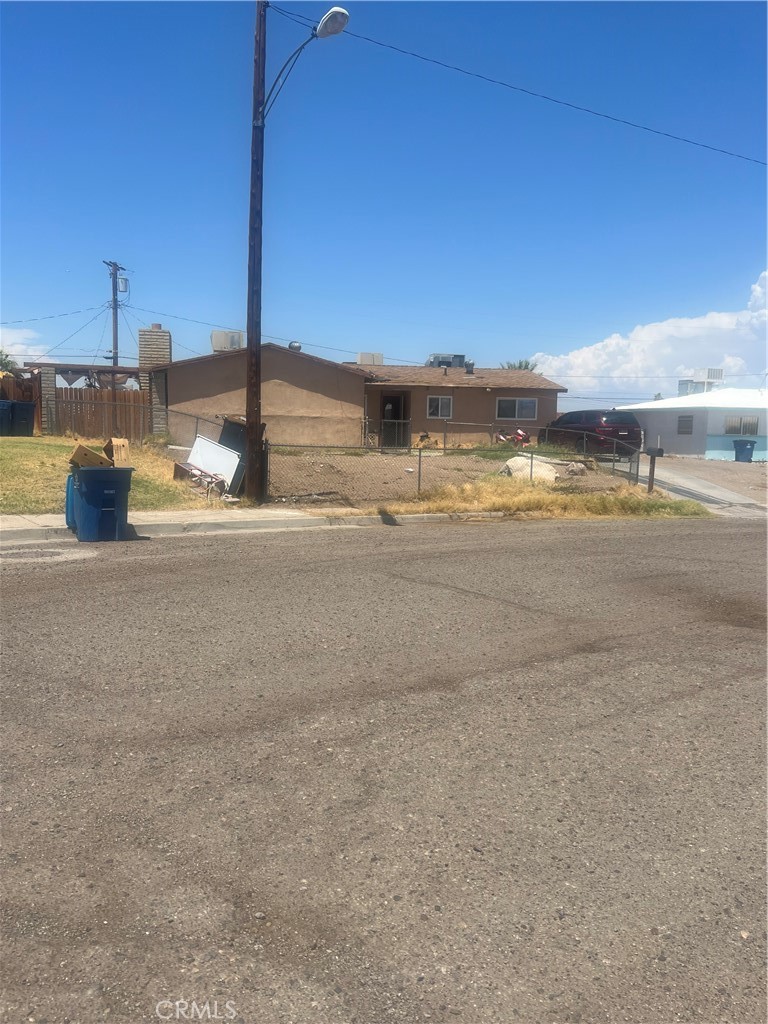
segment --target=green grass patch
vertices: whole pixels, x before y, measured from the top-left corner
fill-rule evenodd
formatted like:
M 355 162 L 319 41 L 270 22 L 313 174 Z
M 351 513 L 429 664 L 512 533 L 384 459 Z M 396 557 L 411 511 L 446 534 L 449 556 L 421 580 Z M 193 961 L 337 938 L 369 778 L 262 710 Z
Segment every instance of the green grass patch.
M 70 469 L 68 460 L 78 442 L 101 452 L 103 442 L 47 437 L 0 437 L 0 514 L 39 514 L 64 512 L 66 479 Z M 173 461 L 152 448 L 135 445 L 130 448 L 129 463 L 134 467 L 128 508 L 135 511 L 147 511 L 204 507 L 206 501 L 192 492 L 186 484 L 173 480 Z

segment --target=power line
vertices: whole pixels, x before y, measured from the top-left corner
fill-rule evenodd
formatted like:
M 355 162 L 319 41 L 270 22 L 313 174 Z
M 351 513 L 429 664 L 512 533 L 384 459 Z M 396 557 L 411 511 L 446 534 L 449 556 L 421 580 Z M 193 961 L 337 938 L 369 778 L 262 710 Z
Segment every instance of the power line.
M 129 309 L 134 309 L 166 318 L 174 319 L 227 331 L 238 331 L 242 333 L 242 329 L 229 327 L 219 324 L 199 320 L 135 306 L 130 306 Z M 318 345 L 302 342 L 303 347 L 311 348 L 353 355 L 357 355 L 356 350 L 349 350 L 327 346 Z M 263 332 L 262 337 L 274 341 L 284 342 L 289 344 L 297 339 L 270 335 Z M 198 350 L 192 349 L 177 342 L 173 342 L 176 346 L 199 355 Z M 418 362 L 410 360 L 397 360 L 403 364 L 422 365 Z M 396 357 L 385 356 L 394 361 Z
M 539 99 L 620 124 L 693 146 L 764 166 L 765 161 L 727 150 L 654 128 L 561 99 L 459 67 L 409 50 L 349 31 L 345 29 L 343 34 L 448 70 Z M 297 19 L 280 8 L 270 5 L 277 13 L 296 21 Z
M 555 370 L 553 375 L 570 379 L 601 380 L 680 380 L 680 374 L 662 375 L 627 375 L 619 373 L 612 375 L 575 374 L 561 373 Z M 166 318 L 175 319 L 200 325 L 230 331 L 241 331 L 241 329 L 226 327 L 222 325 L 135 306 L 127 306 L 129 310 L 134 309 Z M 302 341 L 302 347 L 357 356 L 358 351 L 310 343 Z M 422 361 L 404 359 L 384 354 L 391 364 L 421 366 Z M 726 374 L 729 379 L 764 376 L 764 371 L 744 374 Z M 261 337 L 276 341 L 290 343 L 297 339 L 265 334 Z M 196 350 L 175 341 L 176 346 L 196 354 L 201 354 Z M 136 323 L 141 323 L 135 316 Z
M 172 342 L 176 347 L 181 348 L 194 354 L 199 355 L 204 354 L 177 341 Z M 131 308 L 141 309 L 139 307 L 121 306 L 121 310 L 127 309 L 132 318 L 138 324 L 141 329 L 142 326 L 141 321 L 134 314 L 130 312 Z M 170 314 L 147 310 L 142 310 L 146 312 L 151 312 L 157 315 L 173 319 L 188 319 L 174 316 Z M 204 323 L 199 321 L 191 321 L 189 322 Z M 202 324 L 208 326 L 213 326 L 215 325 Z
M 552 372 L 558 376 L 570 379 L 619 380 L 679 380 L 683 376 L 680 374 L 664 375 L 629 375 L 618 372 L 612 375 L 574 374 L 562 373 L 554 369 Z M 748 377 L 763 376 L 765 372 L 761 372 L 738 374 L 724 374 L 728 379 Z
M 105 303 L 94 316 L 64 339 L 62 341 L 45 352 L 34 357 L 35 361 L 41 359 L 55 351 L 76 335 L 82 331 L 100 316 L 105 314 L 109 307 L 110 303 Z
M 0 326 L 8 326 L 42 321 L 65 317 L 91 311 L 103 308 L 102 307 L 87 307 L 77 310 L 64 313 L 55 314 L 39 317 L 10 321 L 1 322 Z
M 107 322 L 107 318 L 105 316 L 104 322 L 98 344 L 96 349 L 93 355 L 93 359 L 92 366 L 95 366 L 96 361 L 99 356 L 99 351 L 100 351 L 106 329 Z
M 131 304 L 127 308 L 133 309 L 154 315 L 183 321 L 196 324 L 215 328 L 227 331 L 238 331 L 242 329 L 238 328 L 233 328 L 218 324 L 202 321 L 187 317 L 180 316 L 136 306 Z
M 119 307 L 120 313 L 122 314 L 123 320 L 125 324 L 128 329 L 133 341 L 133 343 L 138 353 L 138 343 L 131 327 L 127 319 L 125 312 L 122 307 Z

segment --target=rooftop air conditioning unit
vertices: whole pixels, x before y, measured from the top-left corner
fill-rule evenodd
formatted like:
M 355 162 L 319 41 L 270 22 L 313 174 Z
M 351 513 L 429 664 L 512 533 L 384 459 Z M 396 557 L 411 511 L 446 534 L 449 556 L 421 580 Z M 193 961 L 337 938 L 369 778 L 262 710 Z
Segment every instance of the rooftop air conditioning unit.
M 431 354 L 426 363 L 427 366 L 434 367 L 462 368 L 465 366 L 465 355 L 461 354 Z
M 228 331 L 218 330 L 211 332 L 211 343 L 213 352 L 221 352 L 239 349 L 243 349 L 245 342 L 245 336 L 243 331 Z
M 357 357 L 357 363 L 360 365 L 383 365 L 384 361 L 384 357 L 382 353 L 372 352 L 360 352 Z

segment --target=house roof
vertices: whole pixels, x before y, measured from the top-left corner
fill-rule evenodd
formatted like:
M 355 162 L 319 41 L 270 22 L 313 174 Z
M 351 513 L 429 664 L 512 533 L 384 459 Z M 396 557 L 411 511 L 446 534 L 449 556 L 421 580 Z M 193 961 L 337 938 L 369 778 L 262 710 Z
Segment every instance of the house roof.
M 368 374 L 372 384 L 387 383 L 406 386 L 416 386 L 486 388 L 513 390 L 543 390 L 566 392 L 567 388 L 561 386 L 539 374 L 528 370 L 517 370 L 477 368 L 470 375 L 464 368 L 454 367 L 447 368 L 424 366 L 386 365 L 360 364 L 360 368 Z
M 282 353 L 286 353 L 293 357 L 348 371 L 359 375 L 368 376 L 368 372 L 362 367 L 338 362 L 298 351 L 291 350 L 286 347 L 269 342 L 261 344 L 262 350 L 274 350 Z M 222 352 L 215 352 L 152 366 L 147 369 L 156 370 L 163 370 L 179 366 L 187 366 L 191 364 L 200 363 L 240 356 L 248 350 L 244 348 L 227 350 Z
M 718 409 L 751 410 L 768 408 L 768 391 L 762 389 L 722 388 L 708 392 L 686 395 L 629 405 L 619 406 L 623 410 L 694 409 Z

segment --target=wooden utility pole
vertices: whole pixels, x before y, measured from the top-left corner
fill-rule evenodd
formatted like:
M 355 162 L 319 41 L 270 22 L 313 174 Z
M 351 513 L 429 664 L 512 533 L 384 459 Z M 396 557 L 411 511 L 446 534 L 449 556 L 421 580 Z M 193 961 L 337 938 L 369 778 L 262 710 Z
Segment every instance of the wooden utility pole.
M 261 398 L 262 373 L 261 356 L 263 190 L 265 95 L 265 81 L 267 2 L 261 0 L 257 3 L 254 54 L 250 196 L 248 251 L 247 356 L 246 395 L 245 498 L 258 503 L 265 500 L 264 446 Z
M 112 290 L 112 362 L 113 368 L 119 366 L 118 308 L 118 272 L 126 269 L 113 261 L 103 261 L 109 270 Z M 112 433 L 117 435 L 117 405 L 115 375 L 113 371 L 111 384 L 112 406 Z
M 113 261 L 103 261 L 108 268 L 110 273 L 112 289 L 112 365 L 115 367 L 119 365 L 118 310 L 118 273 L 125 269 L 117 263 Z

